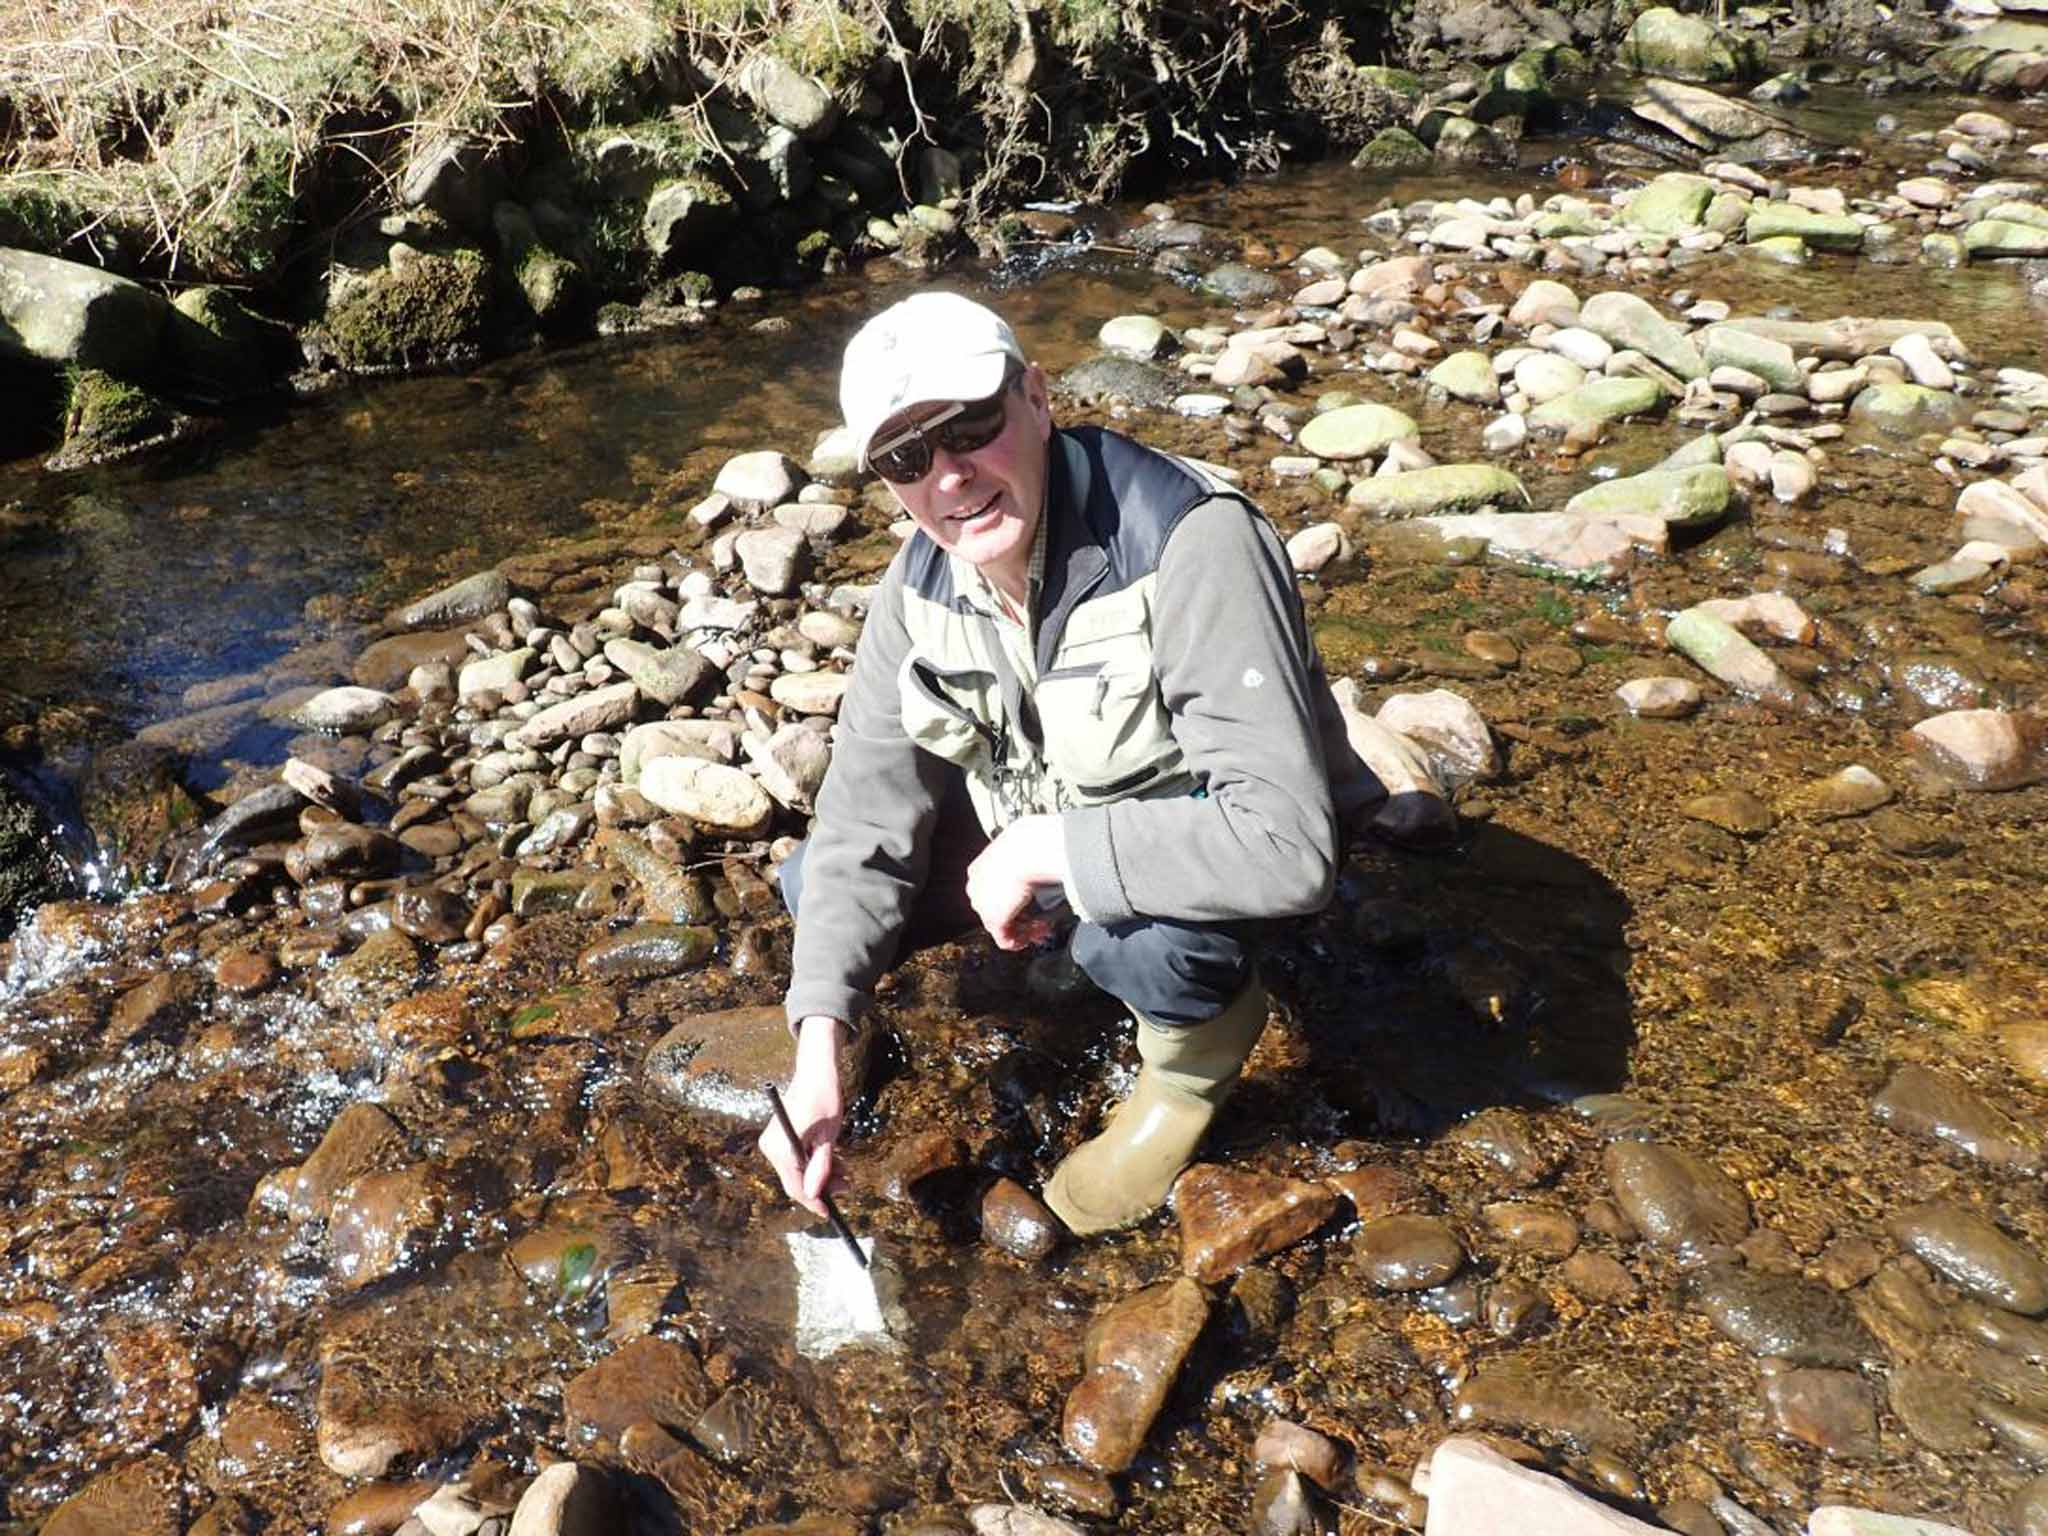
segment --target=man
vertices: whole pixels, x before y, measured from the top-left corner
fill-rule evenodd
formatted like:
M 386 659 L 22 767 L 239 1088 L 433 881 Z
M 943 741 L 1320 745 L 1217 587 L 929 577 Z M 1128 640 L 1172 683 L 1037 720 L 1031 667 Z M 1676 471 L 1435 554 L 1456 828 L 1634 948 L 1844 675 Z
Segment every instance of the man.
M 1211 473 L 1100 429 L 1056 430 L 1044 377 L 995 313 L 958 295 L 926 291 L 900 302 L 866 324 L 845 350 L 840 401 L 852 439 L 918 527 L 881 582 L 866 624 L 810 840 L 783 866 L 783 890 L 798 921 L 788 1008 L 797 1048 L 786 1100 L 802 1149 L 771 1125 L 760 1144 L 793 1200 L 821 1213 L 843 1109 L 836 1055 L 908 932 L 962 904 L 1005 950 L 1045 941 L 1062 902 L 1076 916 L 1072 959 L 1135 1014 L 1142 1072 L 1108 1129 L 1063 1160 L 1045 1189 L 1047 1204 L 1078 1234 L 1130 1225 L 1159 1208 L 1234 1083 L 1267 1017 L 1243 923 L 1319 910 L 1333 889 L 1341 819 L 1379 789 L 1350 750 L 1301 614 L 1291 569 L 1275 532 L 1243 497 Z M 964 855 L 953 829 L 963 800 L 973 811 Z

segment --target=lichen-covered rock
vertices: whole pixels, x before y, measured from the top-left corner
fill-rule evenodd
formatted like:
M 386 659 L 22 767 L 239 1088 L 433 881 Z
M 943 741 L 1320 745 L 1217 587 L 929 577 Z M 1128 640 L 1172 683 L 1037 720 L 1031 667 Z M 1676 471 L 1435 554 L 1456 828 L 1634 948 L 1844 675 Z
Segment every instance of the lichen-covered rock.
M 1719 30 L 1702 17 L 1684 15 L 1666 6 L 1649 9 L 1637 17 L 1622 45 L 1621 60 L 1628 67 L 1642 73 L 1693 81 L 1739 81 L 1759 73 L 1762 48 L 1752 40 Z
M 381 268 L 344 276 L 341 268 L 330 278 L 330 296 L 322 331 L 337 363 L 356 372 L 385 372 L 444 364 L 472 356 L 481 348 L 492 296 L 491 267 L 480 251 L 460 248 L 443 253 L 420 251 L 401 245 L 392 247 L 392 260 Z

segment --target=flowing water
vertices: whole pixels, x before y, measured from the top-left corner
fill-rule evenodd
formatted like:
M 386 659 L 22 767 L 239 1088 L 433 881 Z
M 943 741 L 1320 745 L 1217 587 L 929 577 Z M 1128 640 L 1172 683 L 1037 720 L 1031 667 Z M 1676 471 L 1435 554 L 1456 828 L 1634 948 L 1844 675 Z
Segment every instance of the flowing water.
M 1899 1250 L 1891 1218 L 1936 1195 L 1976 1207 L 2038 1255 L 2048 1251 L 2039 1182 L 1878 1125 L 1870 1100 L 1902 1063 L 1938 1066 L 2037 1130 L 2048 1087 L 2020 1053 L 2048 1006 L 2047 789 L 1961 797 L 1911 773 L 1900 732 L 1942 707 L 2038 704 L 2048 593 L 2021 570 L 1993 597 L 1920 597 L 1905 574 L 1950 553 L 1953 491 L 1921 446 L 1854 437 L 1832 444 L 1816 503 L 1742 517 L 1610 590 L 1420 556 L 1367 529 L 1360 561 L 1306 590 L 1332 674 L 1465 692 L 1503 740 L 1506 771 L 1461 799 L 1469 835 L 1443 855 L 1360 849 L 1328 914 L 1276 931 L 1268 972 L 1284 1008 L 1206 1155 L 1301 1178 L 1371 1170 L 1390 1208 L 1443 1213 L 1473 1256 L 1466 1277 L 1414 1300 L 1365 1284 L 1338 1222 L 1216 1291 L 1217 1312 L 1120 1493 L 1122 1530 L 1247 1530 L 1252 1438 L 1279 1413 L 1351 1446 L 1362 1470 L 1337 1491 L 1346 1530 L 1401 1523 L 1376 1469 L 1406 1473 L 1471 1410 L 1472 1380 L 1521 1383 L 1489 1421 L 1636 1511 L 1725 1488 L 1785 1531 L 1826 1501 L 1926 1512 L 1990 1533 L 2044 1446 L 2023 1427 L 1935 1448 L 1901 1424 L 1886 1384 L 1909 1361 L 1982 1382 L 1951 1287 Z M 676 1018 L 779 996 L 788 926 L 736 870 L 716 881 L 724 945 L 713 965 L 656 983 L 589 983 L 573 962 L 603 923 L 574 913 L 533 920 L 513 942 L 400 983 L 314 962 L 247 996 L 215 981 L 227 956 L 276 943 L 275 914 L 201 915 L 176 891 L 46 915 L 0 954 L 0 1529 L 25 1529 L 96 1474 L 158 1450 L 174 1461 L 192 1518 L 230 1490 L 279 1530 L 317 1530 L 348 1488 L 314 1438 L 362 1402 L 435 1447 L 394 1463 L 429 1479 L 565 1455 L 564 1386 L 655 1315 L 753 1409 L 731 1464 L 662 1476 L 686 1529 L 730 1528 L 832 1508 L 862 1519 L 1016 1495 L 1094 1500 L 1059 1448 L 1061 1410 L 1097 1309 L 1179 1267 L 1170 1222 L 1026 1265 L 977 1240 L 973 1178 L 916 1202 L 884 1199 L 886 1178 L 938 1130 L 965 1142 L 966 1168 L 1034 1184 L 1130 1076 L 1114 1006 L 1034 991 L 1021 962 L 969 941 L 921 953 L 886 993 L 887 1061 L 850 1137 L 851 1212 L 901 1275 L 910 1334 L 901 1350 L 801 1359 L 784 1237 L 798 1222 L 773 1195 L 746 1129 L 679 1115 L 642 1091 L 641 1057 Z M 881 264 L 803 296 L 724 306 L 699 328 L 502 359 L 465 376 L 357 384 L 146 463 L 59 476 L 0 466 L 0 675 L 10 693 L 124 732 L 197 708 L 221 680 L 253 673 L 322 679 L 393 603 L 514 555 L 697 547 L 685 514 L 731 454 L 773 445 L 801 458 L 834 418 L 835 355 L 857 322 L 914 281 Z M 1755 1212 L 1747 1266 L 1839 1284 L 1886 1348 L 1862 1373 L 1879 1418 L 1866 1454 L 1827 1457 L 1766 1421 L 1763 1367 L 1688 1302 L 1698 1276 L 1617 1213 L 1602 1148 L 1640 1134 L 1705 1155 L 1736 1180 Z M 1948 272 L 1822 257 L 1798 270 L 1728 252 L 1663 281 L 1747 313 L 1907 315 L 1951 322 L 1981 366 L 2048 367 L 2041 311 L 2010 264 Z M 1611 699 L 1629 677 L 1686 670 L 1643 621 L 1767 587 L 1795 592 L 1824 633 L 1781 659 L 1828 689 L 1834 710 L 1792 721 L 1724 697 L 1687 722 L 1632 720 Z M 397 1116 L 435 1212 L 407 1265 L 358 1293 L 336 1278 L 319 1226 L 280 1214 L 265 1178 L 302 1162 L 344 1109 L 373 1103 Z M 1086 357 L 1105 318 L 1143 310 L 1175 326 L 1228 323 L 1226 311 L 1117 248 L 1136 210 L 1101 210 L 1097 249 L 947 281 L 987 289 L 1052 371 Z M 1273 267 L 1317 243 L 1355 254 L 1362 216 L 1388 201 L 1554 189 L 1539 170 L 1371 184 L 1329 165 L 1175 200 Z M 1681 813 L 1693 797 L 1742 789 L 1770 804 L 1854 761 L 1876 768 L 1901 795 L 1880 817 L 1825 821 L 1784 814 L 1756 838 Z M 1284 534 L 1334 511 L 1320 491 L 1264 469 L 1284 445 L 1150 412 L 1109 417 L 1159 445 L 1233 463 Z M 1482 1209 L 1511 1198 L 1564 1209 L 1623 1276 L 1606 1295 L 1492 1233 Z M 1690 435 L 1672 423 L 1630 426 L 1583 460 L 1533 452 L 1514 464 L 1540 507 L 1607 470 L 1642 467 Z M 1795 178 L 1864 192 L 1929 155 L 1869 131 L 1871 105 L 1839 95 L 1812 109 L 1821 131 L 1870 155 Z M 195 789 L 253 782 L 281 761 L 288 733 L 264 724 L 209 737 L 191 763 Z M 1440 461 L 1478 459 L 1484 415 L 1356 374 L 1341 378 L 1413 411 Z M 2014 1357 L 2002 1398 L 2039 1430 L 2048 1374 Z M 1473 669 L 1473 630 L 1563 663 Z M 1931 1317 L 1905 1322 L 1872 1297 L 1881 1283 L 1926 1297 Z M 1491 1299 L 1531 1295 L 1543 1316 L 1497 1329 Z M 1919 128 L 1969 103 L 1884 102 Z M 887 540 L 853 544 L 843 574 L 872 570 Z M 673 1521 L 639 1481 L 636 1522 Z M 1525 145 L 1531 168 L 1584 146 Z

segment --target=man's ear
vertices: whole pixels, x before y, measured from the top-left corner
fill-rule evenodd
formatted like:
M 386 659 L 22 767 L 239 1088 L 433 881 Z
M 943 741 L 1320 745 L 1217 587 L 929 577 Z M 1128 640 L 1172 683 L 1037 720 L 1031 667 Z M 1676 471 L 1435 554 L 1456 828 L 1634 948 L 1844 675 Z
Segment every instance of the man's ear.
M 1049 395 L 1049 386 L 1042 368 L 1035 362 L 1026 365 L 1021 384 L 1023 394 L 1033 413 L 1038 426 L 1041 440 L 1049 440 L 1053 424 Z

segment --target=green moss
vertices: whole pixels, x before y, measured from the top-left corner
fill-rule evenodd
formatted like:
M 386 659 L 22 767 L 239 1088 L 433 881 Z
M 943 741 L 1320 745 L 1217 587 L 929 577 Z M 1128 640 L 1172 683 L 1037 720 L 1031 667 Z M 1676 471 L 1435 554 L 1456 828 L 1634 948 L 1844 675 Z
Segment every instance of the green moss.
M 67 446 L 77 446 L 89 451 L 107 450 L 137 444 L 167 431 L 172 421 L 166 408 L 145 390 L 98 370 L 84 369 L 70 375 L 65 434 Z
M 50 253 L 58 253 L 79 232 L 94 222 L 91 210 L 52 179 L 20 173 L 0 179 L 0 244 Z
M 328 308 L 326 331 L 339 359 L 349 368 L 369 370 L 417 366 L 443 360 L 452 352 L 479 344 L 490 301 L 490 268 L 483 256 L 476 251 L 460 250 L 445 255 L 417 254 L 399 270 L 376 272 Z

